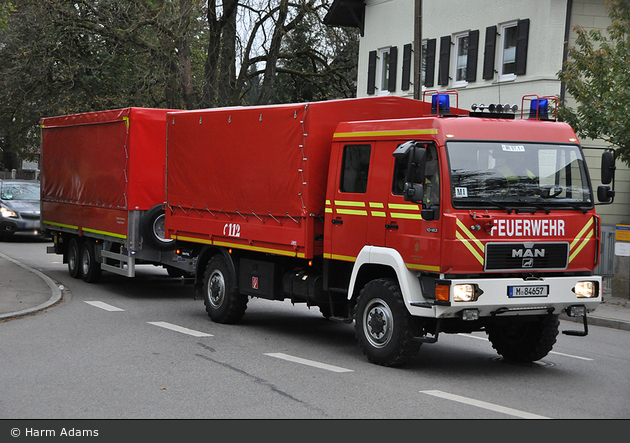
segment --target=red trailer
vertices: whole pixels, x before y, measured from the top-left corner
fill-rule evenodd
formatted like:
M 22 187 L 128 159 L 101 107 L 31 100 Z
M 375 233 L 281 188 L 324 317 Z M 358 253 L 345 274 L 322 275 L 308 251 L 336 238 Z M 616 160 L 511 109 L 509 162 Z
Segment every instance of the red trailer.
M 87 281 L 97 281 L 102 269 L 131 277 L 135 275 L 135 265 L 144 263 L 159 264 L 177 273 L 176 269 L 188 271 L 190 264 L 172 253 L 174 242 L 165 238 L 163 233 L 164 169 L 166 138 L 166 109 L 126 108 L 115 110 L 42 118 L 41 192 L 42 216 L 43 226 L 56 242 L 51 252 L 62 254 L 72 276 L 81 277 Z

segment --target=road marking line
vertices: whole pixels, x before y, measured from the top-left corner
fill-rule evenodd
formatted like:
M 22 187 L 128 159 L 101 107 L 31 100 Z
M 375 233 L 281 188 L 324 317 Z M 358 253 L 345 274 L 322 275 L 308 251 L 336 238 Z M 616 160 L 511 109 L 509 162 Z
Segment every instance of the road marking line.
M 289 361 L 310 366 L 319 368 L 331 371 L 340 373 L 347 372 L 355 372 L 352 370 L 314 361 L 292 356 L 286 354 L 280 353 L 267 353 L 263 355 L 265 355 Z
M 86 303 L 104 310 L 112 312 L 121 312 L 125 309 L 121 309 L 108 304 L 100 301 L 85 301 L 85 304 Z
M 437 390 L 429 390 L 427 391 L 418 391 L 422 393 L 466 404 L 514 416 L 527 419 L 548 419 L 550 418 L 502 406 L 453 394 L 452 394 Z
M 550 351 L 550 354 L 554 354 L 567 357 L 583 360 L 588 361 L 594 361 L 594 359 L 584 357 L 568 354 L 552 351 Z
M 588 361 L 594 361 L 594 359 L 579 356 L 558 352 L 554 351 L 550 351 L 549 353 L 566 357 L 578 359 Z M 458 335 L 481 340 L 489 341 L 487 338 L 483 337 L 475 336 L 470 334 L 462 333 L 458 333 Z
M 213 335 L 193 330 L 165 322 L 147 322 L 147 323 L 167 329 L 197 337 L 212 337 Z

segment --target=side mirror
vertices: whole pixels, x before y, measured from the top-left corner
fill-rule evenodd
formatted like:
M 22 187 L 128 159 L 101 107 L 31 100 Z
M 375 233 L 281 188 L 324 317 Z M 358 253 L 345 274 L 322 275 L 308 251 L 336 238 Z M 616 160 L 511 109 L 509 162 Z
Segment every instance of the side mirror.
M 597 197 L 599 202 L 603 203 L 607 203 L 611 202 L 615 195 L 615 191 L 610 189 L 610 187 L 606 185 L 599 185 L 597 191 Z
M 423 201 L 424 189 L 423 184 L 419 183 L 413 183 L 407 182 L 409 183 L 405 183 L 404 191 L 403 193 L 405 201 L 413 202 L 415 203 Z
M 610 184 L 614 177 L 615 165 L 614 154 L 610 151 L 606 151 L 602 154 L 601 165 L 601 180 L 602 184 L 606 185 Z M 598 197 L 599 195 L 599 189 L 598 191 Z

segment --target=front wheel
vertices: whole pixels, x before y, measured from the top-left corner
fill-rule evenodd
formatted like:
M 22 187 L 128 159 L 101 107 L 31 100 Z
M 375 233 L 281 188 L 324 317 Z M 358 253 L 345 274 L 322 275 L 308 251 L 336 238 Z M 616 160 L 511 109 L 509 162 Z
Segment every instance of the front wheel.
M 209 262 L 206 268 L 204 280 L 204 303 L 208 314 L 213 321 L 219 323 L 236 323 L 240 321 L 244 315 L 247 305 L 248 300 L 247 296 L 239 293 L 238 289 L 236 273 L 227 261 L 222 255 L 216 255 Z
M 422 342 L 414 340 L 416 329 L 416 321 L 406 310 L 399 286 L 395 281 L 388 279 L 378 279 L 367 284 L 362 290 L 357 301 L 355 316 L 355 332 L 359 346 L 370 362 L 385 366 L 397 366 L 405 363 L 417 355 Z
M 544 316 L 531 317 L 527 316 L 517 317 L 511 319 L 503 318 L 500 323 L 495 323 L 487 326 L 486 331 L 494 349 L 507 360 L 518 362 L 531 362 L 539 360 L 546 356 L 552 349 L 557 337 L 559 324 L 558 315 L 550 314 Z

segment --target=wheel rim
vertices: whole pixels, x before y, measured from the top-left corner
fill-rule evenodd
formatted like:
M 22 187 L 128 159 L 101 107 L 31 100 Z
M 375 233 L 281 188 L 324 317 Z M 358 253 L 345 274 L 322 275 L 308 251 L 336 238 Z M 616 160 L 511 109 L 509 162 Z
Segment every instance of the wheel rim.
M 88 249 L 86 249 L 83 255 L 82 260 L 82 271 L 84 275 L 90 274 L 89 273 L 91 264 L 91 260 L 90 253 Z
M 73 271 L 77 269 L 78 263 L 78 248 L 74 245 L 73 244 L 70 248 L 68 256 L 68 262 L 69 268 Z
M 394 325 L 393 319 L 393 315 L 389 306 L 382 300 L 377 298 L 369 301 L 364 311 L 363 320 L 363 328 L 366 338 L 371 345 L 376 348 L 383 348 L 389 343 L 392 337 Z
M 214 270 L 210 276 L 208 284 L 208 297 L 211 305 L 214 309 L 218 308 L 222 305 L 225 298 L 226 288 L 225 280 L 223 275 L 219 270 Z
M 164 243 L 168 243 L 172 241 L 172 239 L 166 239 L 165 236 L 166 235 L 165 228 L 165 214 L 161 214 L 154 220 L 153 225 L 153 231 L 156 239 Z

